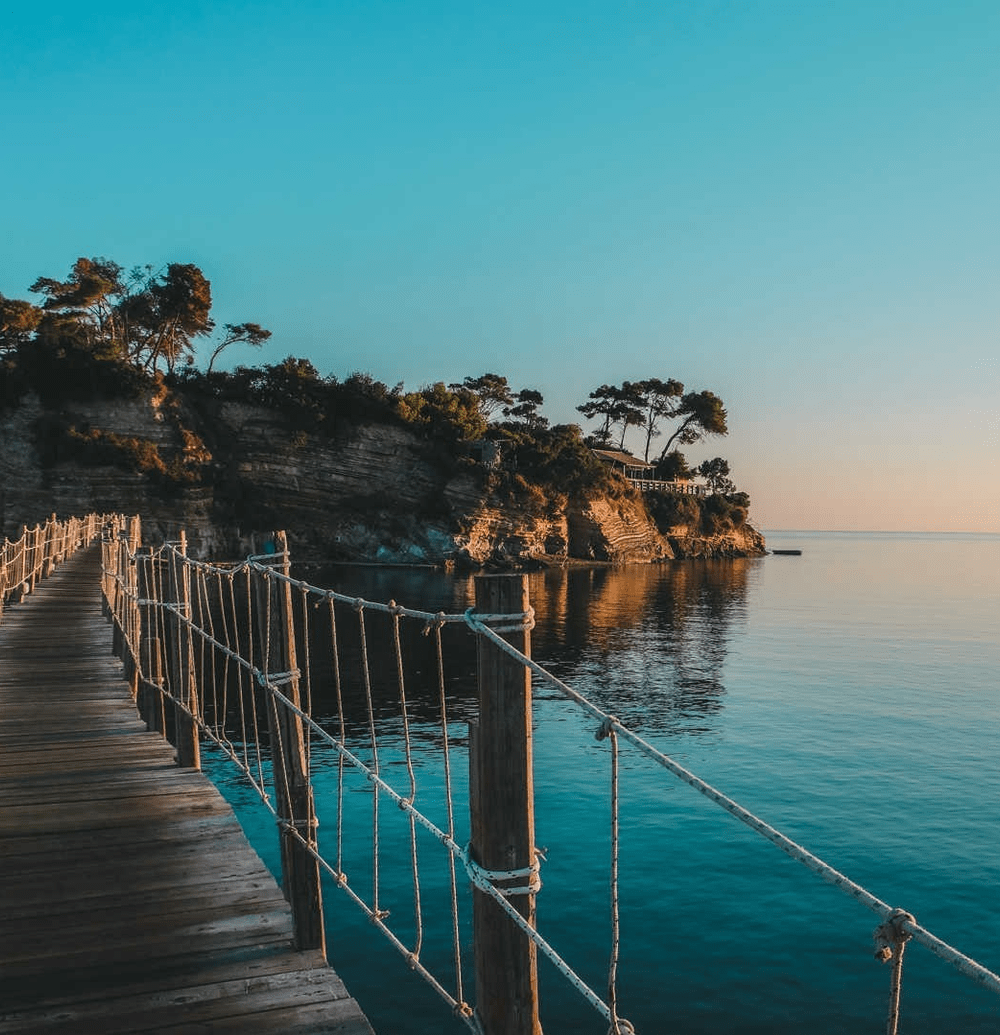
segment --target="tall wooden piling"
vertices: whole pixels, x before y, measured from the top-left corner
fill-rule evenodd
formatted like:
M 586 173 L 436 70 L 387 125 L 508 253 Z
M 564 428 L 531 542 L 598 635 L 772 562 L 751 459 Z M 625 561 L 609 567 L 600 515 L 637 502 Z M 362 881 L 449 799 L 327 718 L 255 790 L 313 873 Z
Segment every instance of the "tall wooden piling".
M 305 732 L 301 718 L 269 693 L 267 705 L 274 781 L 280 827 L 283 891 L 292 908 L 295 944 L 299 950 L 317 949 L 326 954 L 319 863 L 306 846 L 315 850 L 317 824 L 307 756 Z M 277 676 L 273 683 L 297 707 L 301 707 L 294 627 L 292 588 L 286 581 L 257 576 L 257 606 L 267 674 Z M 274 569 L 287 576 L 291 573 L 286 532 L 273 533 Z
M 140 667 L 145 679 L 137 690 L 137 703 L 140 714 L 147 724 L 148 728 L 162 733 L 165 729 L 165 718 L 163 692 L 163 645 L 156 622 L 157 608 L 150 602 L 156 598 L 159 584 L 158 572 L 159 560 L 150 548 L 139 549 L 136 554 L 137 574 L 137 593 L 139 601 Z
M 486 871 L 528 870 L 535 862 L 531 722 L 531 683 L 529 670 L 482 636 L 478 646 L 479 696 L 479 721 L 470 731 L 470 774 L 471 852 L 474 861 Z M 474 888 L 473 903 L 477 1010 L 485 1035 L 540 1035 L 536 946 L 489 895 Z M 482 614 L 524 614 L 528 609 L 527 579 L 524 575 L 480 577 L 476 579 L 476 611 Z M 511 904 L 531 925 L 535 925 L 535 893 L 510 895 Z M 530 656 L 530 634 L 526 627 L 501 633 L 514 646 Z M 528 874 L 513 878 L 491 880 L 497 888 L 529 886 Z
M 184 767 L 200 769 L 200 750 L 198 733 L 199 697 L 197 684 L 191 631 L 187 623 L 191 617 L 190 573 L 186 561 L 187 546 L 185 533 L 182 529 L 177 553 L 171 556 L 169 570 L 170 598 L 177 610 L 169 613 L 171 626 L 170 679 L 172 693 L 175 698 L 175 730 L 178 764 Z

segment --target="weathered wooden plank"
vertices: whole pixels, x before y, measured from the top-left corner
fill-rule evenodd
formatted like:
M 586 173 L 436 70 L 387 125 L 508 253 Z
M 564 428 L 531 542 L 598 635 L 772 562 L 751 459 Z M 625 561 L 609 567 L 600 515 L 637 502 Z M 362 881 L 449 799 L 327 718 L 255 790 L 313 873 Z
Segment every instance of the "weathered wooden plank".
M 334 972 L 330 970 L 321 954 L 313 952 L 289 953 L 281 944 L 271 943 L 250 948 L 245 947 L 209 958 L 205 954 L 172 958 L 162 962 L 154 976 L 147 969 L 117 968 L 115 992 L 120 997 L 154 996 L 234 981 L 251 982 L 274 975 L 299 972 L 303 973 L 318 969 L 328 973 L 332 982 L 343 989 L 343 984 Z M 86 970 L 78 970 L 66 981 L 62 981 L 45 995 L 45 1009 L 66 1008 L 95 1002 L 102 1003 L 108 1001 L 108 990 Z M 6 990 L 0 975 L 0 1001 L 4 1006 L 0 1017 L 11 1016 L 24 1008 L 25 996 Z
M 96 911 L 89 914 L 86 923 L 35 930 L 18 938 L 4 960 L 5 973 L 15 972 L 20 967 L 23 972 L 39 972 L 39 961 L 71 961 L 78 958 L 91 963 L 115 964 L 132 957 L 138 947 L 145 953 L 168 953 L 170 946 L 209 937 L 215 945 L 229 946 L 249 941 L 284 939 L 291 936 L 291 923 L 286 906 L 281 901 L 269 903 L 268 908 L 246 912 L 241 907 L 226 910 L 212 909 L 203 914 L 161 912 L 137 921 L 132 915 Z
M 197 845 L 198 852 L 171 852 L 164 860 L 147 860 L 138 854 L 120 862 L 109 855 L 101 857 L 94 854 L 74 865 L 71 874 L 66 868 L 37 866 L 10 877 L 11 911 L 24 904 L 57 896 L 83 909 L 88 898 L 105 896 L 120 903 L 122 895 L 114 893 L 112 879 L 120 886 L 125 882 L 134 898 L 146 893 L 166 893 L 176 887 L 177 893 L 192 886 L 213 886 L 218 882 L 237 878 L 244 881 L 269 875 L 262 863 L 255 863 L 248 857 L 244 845 L 235 839 L 228 838 L 219 842 L 219 850 L 228 850 L 234 857 L 224 861 L 220 859 L 216 868 L 208 874 L 198 857 L 210 846 L 203 844 Z
M 175 778 L 172 770 L 163 771 L 161 783 L 135 779 L 124 786 L 105 770 L 92 775 L 100 775 L 101 779 L 69 785 L 33 780 L 29 777 L 21 780 L 5 781 L 6 786 L 0 787 L 0 804 L 6 805 L 5 796 L 10 799 L 10 807 L 15 807 L 20 793 L 22 803 L 24 793 L 31 793 L 34 805 L 66 805 L 80 801 L 98 802 L 107 800 L 122 803 L 132 801 L 136 805 L 145 805 L 144 798 L 161 799 L 165 796 L 197 796 L 203 793 L 203 788 L 194 782 Z
M 201 845 L 197 843 L 202 833 L 222 843 L 224 838 L 236 833 L 233 829 L 232 817 L 223 815 L 191 819 L 172 824 L 148 823 L 117 831 L 79 831 L 72 834 L 50 833 L 23 838 L 0 837 L 0 856 L 18 857 L 28 855 L 36 857 L 34 865 L 43 865 L 44 860 L 51 859 L 55 867 L 65 867 L 65 859 L 60 856 L 70 851 L 79 856 L 93 850 L 106 856 L 127 854 L 132 851 L 144 858 L 155 860 L 168 847 L 189 842 L 194 850 L 201 851 Z M 20 860 L 14 858 L 4 866 L 16 866 Z
M 174 886 L 163 881 L 149 880 L 143 882 L 142 890 L 148 893 L 145 901 L 135 901 L 130 908 L 133 919 L 159 915 L 165 912 L 199 912 L 216 908 L 256 911 L 282 902 L 282 897 L 270 875 L 253 873 L 216 880 L 193 882 L 187 887 L 188 893 L 186 899 L 165 893 Z M 4 929 L 7 936 L 16 937 L 20 929 L 41 923 L 66 928 L 78 923 L 87 913 L 114 912 L 120 899 L 112 893 L 105 892 L 81 898 L 74 902 L 56 901 L 41 894 L 39 887 L 33 897 L 25 896 L 10 908 L 5 918 Z
M 130 806 L 125 802 L 112 803 L 100 801 L 93 803 L 85 812 L 78 808 L 68 808 L 58 805 L 9 806 L 0 807 L 0 826 L 11 829 L 22 835 L 28 833 L 46 833 L 55 830 L 63 831 L 104 829 L 128 826 L 136 820 L 129 812 Z M 177 816 L 223 814 L 229 807 L 220 797 L 190 796 L 164 801 L 154 797 L 145 800 L 142 807 L 145 820 L 160 818 L 166 822 Z
M 85 1003 L 73 1008 L 58 1007 L 36 1012 L 30 1023 L 45 1022 L 51 1035 L 74 1035 L 89 1028 L 110 1035 L 144 1029 L 155 1030 L 166 1022 L 174 1024 L 195 1020 L 206 1023 L 243 1014 L 251 1003 L 259 1010 L 286 1009 L 335 1002 L 348 996 L 340 979 L 330 979 L 326 970 L 303 970 L 290 973 L 282 972 L 207 984 L 168 989 L 151 995 L 122 995 L 111 1001 Z M 23 1017 L 14 1016 L 0 1021 L 0 1034 L 11 1035 L 31 1030 Z

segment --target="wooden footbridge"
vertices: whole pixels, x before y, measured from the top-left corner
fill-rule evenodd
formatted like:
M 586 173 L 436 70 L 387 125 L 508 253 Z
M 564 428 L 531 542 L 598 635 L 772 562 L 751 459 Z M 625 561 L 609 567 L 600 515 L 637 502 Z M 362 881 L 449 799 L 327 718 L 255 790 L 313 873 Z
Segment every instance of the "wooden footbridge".
M 294 951 L 290 909 L 271 875 L 247 842 L 228 804 L 199 771 L 177 767 L 172 746 L 140 720 L 119 661 L 111 655 L 111 628 L 101 613 L 99 544 L 70 556 L 21 603 L 6 608 L 0 628 L 0 1033 L 184 1033 L 327 1033 L 371 1035 L 369 1023 L 319 950 Z

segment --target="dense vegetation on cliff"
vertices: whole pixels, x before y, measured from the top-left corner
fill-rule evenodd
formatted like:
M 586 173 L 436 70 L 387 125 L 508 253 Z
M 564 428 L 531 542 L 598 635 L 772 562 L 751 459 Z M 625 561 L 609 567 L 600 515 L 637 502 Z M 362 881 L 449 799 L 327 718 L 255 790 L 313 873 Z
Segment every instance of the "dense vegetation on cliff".
M 154 492 L 168 495 L 217 476 L 209 461 L 225 444 L 213 440 L 214 417 L 225 404 L 246 404 L 271 410 L 293 444 L 304 445 L 312 435 L 334 443 L 362 424 L 407 427 L 427 442 L 435 462 L 447 471 L 474 471 L 492 498 L 541 512 L 563 504 L 568 498 L 634 498 L 635 490 L 596 456 L 592 447 L 623 446 L 629 428 L 640 431 L 648 462 L 652 440 L 669 428 L 665 444 L 651 467 L 657 479 L 673 481 L 701 474 L 712 493 L 702 497 L 666 491 L 642 494 L 648 511 L 662 531 L 686 525 L 708 535 L 744 525 L 750 500 L 730 482 L 728 463 L 717 457 L 692 470 L 676 447 L 729 432 L 723 401 L 710 391 L 686 392 L 680 381 L 653 379 L 597 387 L 578 410 L 598 424 L 588 437 L 577 424 L 551 425 L 541 412 L 544 397 L 534 388 L 514 389 L 501 374 L 487 373 L 448 385 L 438 382 L 414 391 L 389 386 L 363 373 L 323 377 L 307 359 L 289 357 L 280 363 L 215 370 L 219 354 L 234 345 L 260 346 L 271 333 L 255 323 L 226 324 L 218 334 L 211 316 L 211 286 L 197 266 L 173 263 L 158 271 L 146 266 L 127 272 L 111 260 L 80 258 L 64 281 L 41 276 L 30 286 L 40 303 L 0 296 L 0 410 L 11 411 L 31 392 L 49 409 L 37 428 L 42 464 L 71 461 L 86 465 L 114 465 L 143 474 Z M 89 426 L 74 418 L 74 404 L 100 399 L 125 400 L 148 396 L 199 417 L 183 428 L 184 450 L 166 458 L 151 439 Z M 197 368 L 196 341 L 205 340 L 211 348 L 207 369 Z M 491 462 L 483 463 L 475 443 L 492 443 Z

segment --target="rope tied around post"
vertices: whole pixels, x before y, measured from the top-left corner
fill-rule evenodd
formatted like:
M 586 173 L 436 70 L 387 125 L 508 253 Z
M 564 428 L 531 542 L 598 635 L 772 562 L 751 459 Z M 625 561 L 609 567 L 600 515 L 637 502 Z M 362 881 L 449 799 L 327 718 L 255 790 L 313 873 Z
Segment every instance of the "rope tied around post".
M 286 672 L 270 673 L 262 672 L 258 672 L 256 676 L 258 684 L 263 688 L 272 688 L 278 685 L 287 684 L 301 677 L 301 673 L 297 668 Z
M 421 631 L 423 636 L 429 636 L 431 632 L 440 630 L 447 622 L 447 617 L 444 611 L 439 611 L 434 617 L 426 621 L 424 627 Z
M 469 607 L 464 613 L 464 618 L 468 626 L 477 634 L 481 634 L 487 630 L 495 633 L 506 632 L 529 632 L 535 627 L 535 613 L 533 608 L 529 607 L 526 611 L 518 613 L 496 614 L 477 613 L 474 607 Z
M 889 1004 L 886 1029 L 887 1035 L 896 1035 L 898 1029 L 899 1011 L 901 991 L 902 966 L 906 943 L 911 939 L 912 935 L 906 928 L 907 924 L 916 924 L 914 916 L 904 910 L 897 908 L 876 929 L 873 936 L 876 945 L 875 958 L 883 962 L 892 962 Z
M 533 849 L 534 860 L 529 866 L 506 870 L 490 870 L 483 867 L 471 857 L 471 844 L 466 844 L 461 853 L 460 857 L 473 884 L 485 891 L 488 885 L 506 898 L 522 895 L 537 894 L 543 885 L 540 876 L 541 861 L 545 861 L 544 849 Z M 529 882 L 525 886 L 501 887 L 498 882 L 525 879 Z

